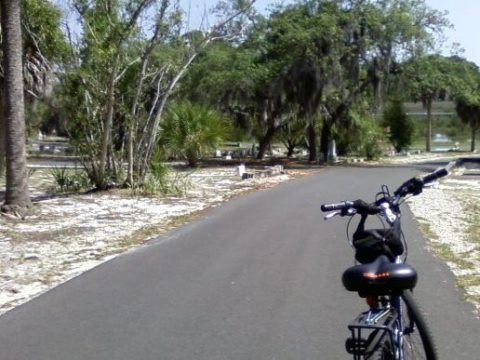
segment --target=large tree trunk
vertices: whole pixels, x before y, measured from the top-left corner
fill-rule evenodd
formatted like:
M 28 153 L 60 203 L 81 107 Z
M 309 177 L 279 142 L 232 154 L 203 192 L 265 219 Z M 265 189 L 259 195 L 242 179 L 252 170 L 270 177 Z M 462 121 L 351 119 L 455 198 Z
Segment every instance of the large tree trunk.
M 149 64 L 149 60 L 152 53 L 155 48 L 157 42 L 162 35 L 161 26 L 162 22 L 159 21 L 156 26 L 154 33 L 151 38 L 149 43 L 144 52 L 141 58 L 141 64 L 140 68 L 141 70 L 137 78 L 136 85 L 136 92 L 133 101 L 130 114 L 131 116 L 128 126 L 127 147 L 128 160 L 127 163 L 127 174 L 126 185 L 133 187 L 135 185 L 134 172 L 134 163 L 135 159 L 134 148 L 135 148 L 134 144 L 137 140 L 136 138 L 137 134 L 136 134 L 138 123 L 137 116 L 137 112 L 146 77 L 147 68 Z M 168 0 L 163 0 L 161 6 L 160 19 L 164 18 L 169 2 Z
M 103 135 L 101 144 L 101 148 L 97 178 L 95 180 L 95 184 L 98 189 L 104 190 L 107 185 L 107 178 L 106 173 L 109 150 L 112 146 L 112 132 L 115 103 L 115 89 L 116 79 L 118 75 L 118 65 L 120 56 L 117 52 L 115 56 L 107 87 L 107 109 L 106 116 L 103 127 Z
M 323 157 L 324 162 L 328 161 L 328 149 L 331 138 L 331 130 L 332 124 L 327 121 L 324 120 L 321 133 L 321 142 L 320 147 Z
M 143 87 L 145 79 L 145 75 L 148 63 L 148 57 L 144 56 L 142 59 L 141 71 L 138 78 L 136 85 L 137 89 L 130 113 L 131 117 L 129 120 L 128 128 L 127 143 L 127 152 L 128 156 L 127 167 L 127 174 L 126 185 L 133 187 L 134 185 L 134 151 L 135 131 L 137 123 L 136 116 L 137 118 L 137 111 L 138 105 Z
M 309 155 L 309 161 L 311 162 L 315 162 L 318 160 L 317 147 L 317 137 L 316 133 L 315 124 L 313 121 L 310 121 L 307 130 L 308 145 Z
M 6 165 L 6 136 L 5 138 L 6 130 L 6 125 L 4 121 L 4 110 L 3 101 L 4 103 L 3 92 L 1 88 L 0 90 L 0 177 L 5 175 Z
M 286 144 L 287 150 L 287 158 L 291 158 L 293 156 L 295 148 L 296 148 L 296 142 L 290 141 L 289 140 Z
M 475 152 L 476 150 L 476 133 L 477 127 L 473 126 L 471 128 L 471 152 Z
M 143 182 L 152 157 L 157 138 L 158 130 L 167 102 L 173 91 L 190 66 L 199 54 L 200 50 L 198 50 L 191 54 L 183 65 L 170 82 L 161 99 L 158 107 L 155 111 L 155 115 L 152 121 L 147 126 L 148 132 L 143 159 L 140 158 L 140 176 Z M 202 49 L 210 43 L 211 39 L 206 39 L 199 48 Z
M 26 155 L 23 76 L 22 56 L 21 9 L 21 1 L 17 0 L 1 1 L 1 23 L 3 35 L 2 43 L 5 84 L 5 105 L 4 112 L 5 116 L 6 144 L 6 187 L 5 202 L 2 207 L 2 211 L 24 216 L 28 208 L 31 204 L 28 189 L 28 177 Z
M 432 130 L 432 101 L 431 99 L 427 99 L 424 104 L 425 104 L 427 112 L 427 121 L 426 142 L 426 150 L 427 152 L 431 152 L 431 148 Z
M 260 141 L 259 146 L 259 151 L 257 155 L 257 159 L 263 159 L 264 156 L 269 145 L 270 145 L 274 135 L 275 135 L 276 129 L 275 127 L 271 126 L 269 126 L 266 133 Z

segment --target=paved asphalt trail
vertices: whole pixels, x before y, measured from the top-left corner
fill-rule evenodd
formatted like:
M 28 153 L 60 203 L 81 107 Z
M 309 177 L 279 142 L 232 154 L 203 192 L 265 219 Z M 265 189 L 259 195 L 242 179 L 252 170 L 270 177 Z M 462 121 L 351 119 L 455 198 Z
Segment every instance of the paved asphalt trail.
M 340 281 L 343 270 L 352 263 L 353 254 L 344 238 L 346 221 L 339 218 L 324 223 L 319 208 L 320 203 L 361 197 L 370 201 L 382 182 L 396 187 L 400 182 L 417 173 L 412 168 L 367 169 L 338 167 L 322 170 L 319 174 L 284 184 L 272 189 L 248 195 L 209 211 L 203 218 L 166 235 L 146 246 L 116 258 L 0 317 L 0 360 L 191 360 L 240 360 L 347 359 L 343 344 L 347 335 L 346 325 L 364 306 L 363 300 L 344 290 Z M 480 321 L 472 317 L 472 308 L 462 301 L 447 267 L 427 253 L 407 209 L 404 218 L 406 233 L 410 238 L 410 260 L 420 273 L 419 289 L 416 293 L 430 319 L 442 359 L 478 359 Z

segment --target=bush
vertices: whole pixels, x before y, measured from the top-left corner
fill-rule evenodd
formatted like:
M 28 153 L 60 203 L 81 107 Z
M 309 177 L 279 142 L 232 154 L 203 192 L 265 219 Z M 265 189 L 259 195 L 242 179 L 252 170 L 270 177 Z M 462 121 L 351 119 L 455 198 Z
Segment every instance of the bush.
M 384 111 L 383 118 L 383 124 L 389 131 L 389 138 L 396 151 L 400 152 L 409 148 L 413 141 L 415 133 L 415 123 L 406 113 L 403 106 L 403 102 L 399 99 L 392 99 L 387 105 Z
M 145 196 L 151 196 L 160 194 L 164 196 L 184 196 L 191 185 L 190 181 L 188 177 L 192 172 L 189 172 L 185 174 L 177 171 L 173 171 L 170 167 L 159 161 L 154 160 L 150 166 L 150 171 L 147 175 L 144 182 L 137 188 L 133 188 L 133 194 L 139 194 Z M 159 157 L 154 154 L 154 158 Z
M 385 139 L 384 141 L 385 135 L 382 129 L 375 120 L 367 116 L 362 116 L 358 114 L 351 114 L 351 118 L 349 122 L 349 126 L 338 127 L 335 132 L 338 143 L 338 149 L 340 154 L 349 155 L 354 155 L 364 157 L 369 160 L 375 160 L 382 156 L 386 148 Z
M 163 149 L 166 154 L 174 157 L 178 156 L 187 160 L 190 166 L 195 167 L 199 159 L 209 151 L 212 150 L 223 141 L 228 131 L 227 123 L 222 114 L 206 106 L 189 102 L 176 103 L 172 105 L 161 125 L 159 144 Z
M 56 189 L 62 192 L 71 191 L 77 192 L 83 189 L 87 189 L 92 186 L 91 182 L 85 170 L 71 169 L 64 167 L 56 167 L 51 169 L 50 173 L 54 179 Z
M 369 118 L 365 120 L 360 128 L 361 136 L 359 147 L 359 151 L 361 155 L 366 157 L 369 160 L 375 160 L 382 156 L 385 148 L 384 137 L 384 133 L 375 121 Z

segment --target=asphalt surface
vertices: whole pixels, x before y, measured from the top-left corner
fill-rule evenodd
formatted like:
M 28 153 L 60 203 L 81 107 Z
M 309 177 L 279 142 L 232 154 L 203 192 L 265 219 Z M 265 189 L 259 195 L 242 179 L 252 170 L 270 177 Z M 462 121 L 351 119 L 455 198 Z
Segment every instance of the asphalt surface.
M 353 253 L 345 239 L 345 219 L 338 218 L 324 223 L 319 207 L 321 203 L 359 198 L 371 201 L 382 183 L 395 187 L 419 169 L 403 168 L 366 169 L 337 167 L 323 170 L 318 174 L 246 196 L 209 211 L 201 219 L 157 239 L 148 245 L 116 258 L 0 317 L 0 360 L 162 360 L 166 359 L 233 360 L 347 359 L 343 344 L 348 334 L 346 326 L 365 306 L 363 300 L 343 289 L 340 278 L 344 269 L 353 264 Z M 446 266 L 428 253 L 409 211 L 405 208 L 403 224 L 410 246 L 410 263 L 417 268 L 420 278 L 415 294 L 427 315 L 442 359 L 478 359 L 480 320 L 474 318 L 472 307 L 464 302 L 461 295 L 455 288 L 453 276 Z

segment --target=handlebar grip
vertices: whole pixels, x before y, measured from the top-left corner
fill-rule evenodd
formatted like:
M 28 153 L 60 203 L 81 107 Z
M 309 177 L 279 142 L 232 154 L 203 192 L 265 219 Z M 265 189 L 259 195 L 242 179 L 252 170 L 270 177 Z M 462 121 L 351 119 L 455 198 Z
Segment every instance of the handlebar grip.
M 395 195 L 403 197 L 409 195 L 407 194 L 417 195 L 421 193 L 423 189 L 425 184 L 427 184 L 447 175 L 448 175 L 448 170 L 445 168 L 439 168 L 433 172 L 423 177 L 416 177 L 411 179 L 407 181 L 398 188 L 394 193 Z
M 349 201 L 344 201 L 339 203 L 325 204 L 321 205 L 321 210 L 324 212 L 328 212 L 332 211 L 341 210 L 347 209 L 353 206 L 353 202 Z
M 423 184 L 427 184 L 447 175 L 448 175 L 448 170 L 445 168 L 439 168 L 432 173 L 425 176 L 422 179 Z

